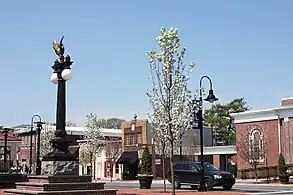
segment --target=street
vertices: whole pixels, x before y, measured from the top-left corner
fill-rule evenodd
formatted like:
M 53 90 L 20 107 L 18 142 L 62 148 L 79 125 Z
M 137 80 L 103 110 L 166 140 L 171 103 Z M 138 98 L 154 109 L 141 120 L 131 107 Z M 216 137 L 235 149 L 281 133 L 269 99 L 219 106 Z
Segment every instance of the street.
M 239 192 L 246 193 L 252 195 L 267 195 L 274 194 L 278 195 L 279 194 L 286 195 L 293 194 L 293 185 L 286 186 L 282 185 L 274 184 L 246 184 L 238 183 L 240 184 L 235 184 L 232 190 L 231 191 L 235 192 Z M 111 183 L 110 181 L 106 181 L 106 183 L 105 187 L 108 188 L 138 188 L 139 186 L 138 181 L 114 181 Z M 162 181 L 154 181 L 152 185 L 152 189 L 162 189 L 163 187 Z M 188 187 L 190 186 L 182 186 L 182 190 L 190 190 L 192 189 Z M 215 191 L 223 191 L 220 187 L 216 187 L 212 190 Z M 167 181 L 167 188 L 170 189 L 171 185 Z

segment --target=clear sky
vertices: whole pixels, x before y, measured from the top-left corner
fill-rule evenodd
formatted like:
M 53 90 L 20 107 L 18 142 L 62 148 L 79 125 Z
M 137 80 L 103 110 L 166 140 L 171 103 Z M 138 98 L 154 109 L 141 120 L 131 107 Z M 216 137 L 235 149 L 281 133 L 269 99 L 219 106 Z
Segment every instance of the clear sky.
M 74 76 L 72 80 L 67 83 L 67 119 L 82 125 L 85 113 L 94 112 L 100 117 L 122 117 L 126 119 L 131 119 L 135 111 L 140 118 L 144 118 L 149 106 L 145 93 L 150 86 L 147 51 L 157 47 L 155 39 L 158 35 L 161 26 L 178 28 L 183 46 L 187 47 L 187 56 L 184 62 L 197 61 L 197 66 L 190 83 L 193 90 L 198 89 L 200 75 L 208 75 L 212 78 L 216 95 L 220 98 L 220 102 L 226 102 L 234 98 L 243 97 L 255 109 L 262 108 L 279 107 L 281 97 L 293 96 L 293 1 L 287 0 L 224 0 L 220 1 L 214 0 L 184 0 L 180 1 L 170 0 L 150 0 L 146 1 L 138 0 L 90 0 L 86 1 L 66 0 L 35 1 L 31 0 L 22 1 L 10 0 L 0 2 L 0 70 L 1 74 L 0 81 L 1 96 L 0 107 L 0 124 L 7 125 L 14 125 L 22 123 L 29 123 L 32 114 L 40 114 L 44 120 L 55 121 L 56 93 L 56 86 L 51 83 L 50 78 L 52 71 L 51 66 L 56 57 L 52 49 L 52 40 L 65 36 L 64 42 L 67 51 L 71 56 L 74 63 L 72 68 Z

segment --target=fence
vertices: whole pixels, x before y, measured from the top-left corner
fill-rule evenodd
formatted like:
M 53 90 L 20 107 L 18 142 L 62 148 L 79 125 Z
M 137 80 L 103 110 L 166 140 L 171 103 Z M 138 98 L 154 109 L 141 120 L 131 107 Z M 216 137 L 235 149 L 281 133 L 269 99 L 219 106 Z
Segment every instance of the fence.
M 243 179 L 255 179 L 255 171 L 257 172 L 257 177 L 258 179 L 267 178 L 273 178 L 278 177 L 279 173 L 278 168 L 278 166 L 271 166 L 267 167 L 262 167 L 258 168 L 255 170 L 253 168 L 240 170 L 237 170 L 237 177 Z M 290 170 L 293 170 L 293 165 L 287 165 L 288 167 L 289 172 L 293 172 Z

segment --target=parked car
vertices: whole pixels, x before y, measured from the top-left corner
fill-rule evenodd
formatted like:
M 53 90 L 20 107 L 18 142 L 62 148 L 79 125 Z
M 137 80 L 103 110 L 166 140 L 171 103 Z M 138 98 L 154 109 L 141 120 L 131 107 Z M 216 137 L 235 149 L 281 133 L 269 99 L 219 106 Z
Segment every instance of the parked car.
M 197 189 L 199 185 L 201 178 L 201 164 L 200 162 L 188 161 L 181 161 L 183 162 L 179 162 L 174 165 L 174 184 L 176 189 L 180 189 L 181 185 L 188 185 L 193 189 Z M 225 190 L 230 190 L 233 186 L 235 183 L 235 178 L 233 174 L 229 172 L 223 171 L 222 171 L 217 168 L 212 164 L 205 162 L 204 163 L 204 175 L 205 183 L 207 190 L 211 190 L 212 188 L 216 186 L 220 186 Z M 171 184 L 171 176 L 170 171 L 169 169 L 168 180 Z

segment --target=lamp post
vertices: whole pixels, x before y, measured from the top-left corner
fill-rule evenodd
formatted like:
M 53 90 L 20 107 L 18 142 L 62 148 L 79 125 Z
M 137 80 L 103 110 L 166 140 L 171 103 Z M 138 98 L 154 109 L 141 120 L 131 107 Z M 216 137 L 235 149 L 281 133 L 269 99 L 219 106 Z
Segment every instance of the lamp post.
M 66 123 L 66 81 L 71 80 L 72 76 L 71 66 L 73 62 L 72 63 L 71 58 L 68 54 L 65 58 L 64 53 L 65 49 L 63 43 L 63 36 L 58 44 L 56 40 L 53 41 L 53 48 L 56 54 L 58 55 L 59 59 L 56 59 L 52 67 L 53 73 L 51 77 L 51 81 L 55 84 L 57 84 L 57 97 L 56 120 L 56 130 L 54 134 L 54 138 L 52 141 L 52 146 L 53 150 L 47 154 L 42 158 L 42 161 L 77 161 L 77 154 L 71 154 L 68 149 L 70 141 L 65 139 L 67 134 L 65 129 Z
M 39 122 L 41 122 L 41 117 L 38 115 L 36 114 L 32 116 L 31 121 L 30 136 L 30 152 L 29 167 L 29 173 L 32 173 L 32 159 L 33 153 L 32 155 L 33 151 L 33 137 L 34 133 L 33 128 L 34 128 L 33 123 L 34 125 L 34 119 L 35 117 L 39 118 Z
M 7 144 L 8 134 L 9 128 L 4 128 L 4 165 L 6 170 L 7 166 L 7 152 L 8 154 L 7 149 Z
M 36 175 L 40 175 L 41 173 L 41 167 L 40 152 L 40 144 L 41 140 L 40 139 L 42 127 L 43 123 L 44 125 L 45 123 L 40 121 L 39 122 L 35 122 L 36 125 L 37 123 L 37 156 Z
M 206 191 L 206 187 L 204 177 L 204 162 L 203 155 L 204 157 L 203 150 L 204 146 L 203 139 L 204 141 L 203 134 L 203 105 L 202 82 L 204 78 L 208 79 L 210 84 L 209 94 L 208 95 L 204 100 L 209 102 L 212 103 L 218 100 L 218 98 L 214 95 L 212 86 L 212 82 L 210 78 L 207 76 L 202 76 L 200 80 L 200 84 L 199 109 L 196 115 L 198 123 L 198 127 L 200 131 L 200 147 L 201 165 L 201 179 L 198 191 Z

